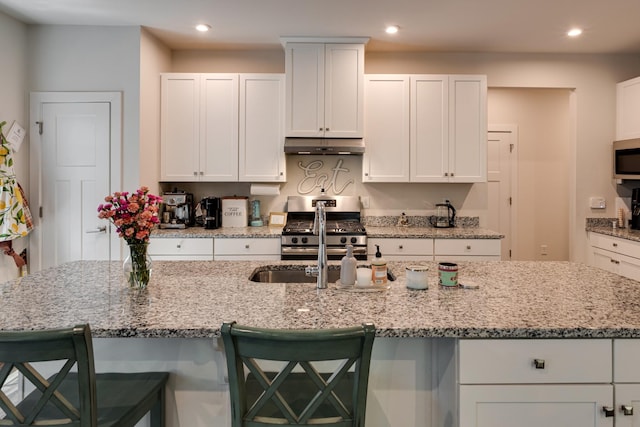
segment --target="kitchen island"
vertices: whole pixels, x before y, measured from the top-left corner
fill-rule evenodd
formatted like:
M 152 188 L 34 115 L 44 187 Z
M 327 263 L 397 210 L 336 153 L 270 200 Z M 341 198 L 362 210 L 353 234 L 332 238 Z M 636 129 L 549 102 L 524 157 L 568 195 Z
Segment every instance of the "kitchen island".
M 266 262 L 154 262 L 152 278 L 147 290 L 133 291 L 125 286 L 120 262 L 81 261 L 42 271 L 1 285 L 2 305 L 0 324 L 2 330 L 25 330 L 67 326 L 84 322 L 90 323 L 94 336 L 97 370 L 137 370 L 164 369 L 172 371 L 168 416 L 169 426 L 230 425 L 224 359 L 217 336 L 222 321 L 233 320 L 249 325 L 278 328 L 324 328 L 348 326 L 366 321 L 374 322 L 377 327 L 372 366 L 367 426 L 428 426 L 457 424 L 457 342 L 462 341 L 529 339 L 574 343 L 597 340 L 608 343 L 640 337 L 640 283 L 596 268 L 568 262 L 460 262 L 460 282 L 478 285 L 478 289 L 445 289 L 436 285 L 436 262 L 418 263 L 429 267 L 429 290 L 420 291 L 405 288 L 404 268 L 410 263 L 390 262 L 389 267 L 397 278 L 386 291 L 362 293 L 339 289 L 334 283 L 320 291 L 312 284 L 275 284 L 249 282 L 248 277 L 254 269 L 264 266 Z M 273 266 L 307 265 L 303 262 L 268 262 Z

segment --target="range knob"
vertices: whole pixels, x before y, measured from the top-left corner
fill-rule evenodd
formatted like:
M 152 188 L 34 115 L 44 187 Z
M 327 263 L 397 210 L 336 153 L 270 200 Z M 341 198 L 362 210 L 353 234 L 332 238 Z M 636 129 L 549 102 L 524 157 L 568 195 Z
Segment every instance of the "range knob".
M 351 237 L 351 243 L 355 244 L 357 242 L 357 238 L 355 237 Z
M 298 242 L 298 238 L 296 237 L 292 237 L 291 241 L 292 241 L 293 244 L 297 244 Z
M 347 239 L 346 237 L 341 237 L 340 241 L 342 244 L 346 243 Z
M 302 237 L 302 243 L 306 243 L 305 244 L 308 242 L 308 238 L 306 237 Z

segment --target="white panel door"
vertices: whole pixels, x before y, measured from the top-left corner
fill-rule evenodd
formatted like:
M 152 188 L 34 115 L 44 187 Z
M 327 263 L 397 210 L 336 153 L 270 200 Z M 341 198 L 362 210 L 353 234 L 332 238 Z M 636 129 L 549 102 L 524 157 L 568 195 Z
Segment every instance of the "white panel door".
M 86 103 L 46 103 L 42 105 L 43 133 L 41 137 L 42 145 L 42 205 L 42 254 L 41 267 L 45 268 L 76 260 L 110 259 L 109 223 L 97 217 L 97 207 L 110 192 L 110 102 L 91 102 Z
M 451 182 L 487 182 L 487 89 L 486 76 L 462 75 L 450 75 L 449 80 L 449 161 L 448 170 Z
M 196 181 L 203 171 L 199 168 L 199 126 L 200 78 L 198 74 L 177 73 L 161 75 L 161 181 Z
M 239 79 L 237 74 L 205 74 L 201 76 L 200 86 L 201 90 L 200 97 L 199 174 L 198 180 L 205 181 L 217 181 L 222 182 L 238 180 L 238 89 Z
M 240 80 L 240 139 L 238 160 L 239 164 L 239 180 L 256 182 L 271 181 L 286 181 L 286 163 L 283 145 L 284 141 L 283 117 L 284 113 L 284 76 L 280 74 L 242 74 Z
M 365 134 L 366 148 L 363 157 L 363 183 L 376 182 L 409 182 L 409 132 L 410 124 L 409 105 L 409 77 L 402 75 L 367 75 L 365 79 Z
M 411 123 L 410 134 L 411 182 L 449 182 L 448 171 L 449 160 L 448 155 L 449 137 L 448 126 L 449 96 L 447 75 L 417 75 L 411 77 Z
M 488 205 L 489 209 L 487 227 L 504 235 L 501 244 L 501 260 L 509 260 L 516 254 L 512 254 L 512 203 L 513 199 L 512 190 L 512 164 L 516 157 L 511 148 L 516 146 L 512 142 L 513 132 L 496 132 L 488 133 L 488 144 L 487 148 L 488 168 L 487 176 L 488 184 Z
M 579 427 L 612 427 L 614 418 L 606 416 L 602 408 L 606 406 L 613 408 L 613 386 L 609 384 L 581 384 L 577 385 L 460 385 L 460 427 Z

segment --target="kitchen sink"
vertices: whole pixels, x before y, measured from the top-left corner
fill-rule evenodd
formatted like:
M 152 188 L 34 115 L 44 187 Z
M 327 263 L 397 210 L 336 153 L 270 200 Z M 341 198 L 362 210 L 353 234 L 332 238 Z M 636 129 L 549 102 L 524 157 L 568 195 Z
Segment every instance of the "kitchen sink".
M 269 265 L 256 268 L 250 275 L 249 280 L 254 282 L 269 283 L 316 283 L 317 278 L 312 276 L 306 276 L 305 271 L 305 265 Z M 332 283 L 338 281 L 340 277 L 340 265 L 328 265 L 328 282 Z M 395 275 L 388 269 L 387 275 L 388 281 L 396 281 Z

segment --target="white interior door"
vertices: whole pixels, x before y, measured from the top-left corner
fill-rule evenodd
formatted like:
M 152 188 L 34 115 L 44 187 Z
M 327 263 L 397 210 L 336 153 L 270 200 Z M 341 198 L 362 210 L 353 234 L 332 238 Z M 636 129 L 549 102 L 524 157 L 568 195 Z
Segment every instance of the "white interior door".
M 38 125 L 32 133 L 32 177 L 35 166 L 41 175 L 32 181 L 39 207 L 36 223 L 38 231 L 32 251 L 35 255 L 32 261 L 32 269 L 37 270 L 76 260 L 106 260 L 119 257 L 119 246 L 109 223 L 97 217 L 97 207 L 112 190 L 112 183 L 119 180 L 119 160 L 116 168 L 117 178 L 113 180 L 114 168 L 110 159 L 116 159 L 112 145 L 120 139 L 119 126 L 112 126 L 116 111 L 119 122 L 120 97 L 102 99 L 84 94 L 58 94 L 32 94 L 32 120 L 35 115 Z
M 488 162 L 488 228 L 501 233 L 505 236 L 501 243 L 501 260 L 508 260 L 515 259 L 516 255 L 513 250 L 514 242 L 515 219 L 513 213 L 515 209 L 515 187 L 516 155 L 515 130 L 510 127 L 490 127 L 488 134 L 488 150 L 487 154 Z

